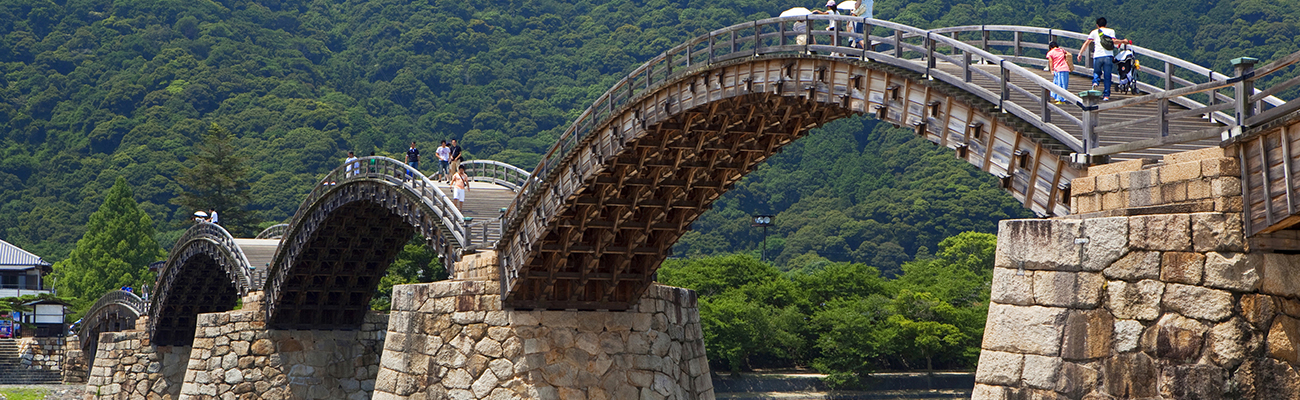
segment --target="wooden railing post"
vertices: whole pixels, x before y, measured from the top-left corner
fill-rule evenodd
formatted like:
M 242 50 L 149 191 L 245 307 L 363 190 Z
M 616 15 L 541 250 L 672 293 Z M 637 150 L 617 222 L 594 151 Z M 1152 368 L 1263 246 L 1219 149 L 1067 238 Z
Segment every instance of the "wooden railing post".
M 1245 126 L 1246 120 L 1254 115 L 1255 111 L 1254 104 L 1250 101 L 1250 97 L 1254 92 L 1253 78 L 1254 72 L 1254 66 L 1259 60 L 1251 57 L 1241 57 L 1231 60 L 1231 63 L 1235 68 L 1237 75 L 1234 85 L 1236 124 L 1239 126 Z
M 1013 32 L 1014 38 L 1014 55 L 1019 58 L 1022 54 L 1022 47 L 1021 43 L 1022 39 L 1022 32 L 1018 31 Z
M 930 70 L 936 67 L 935 50 L 936 45 L 937 42 L 929 37 L 930 33 L 927 33 L 926 43 L 927 51 L 926 78 L 932 78 Z
M 1164 86 L 1164 90 L 1168 91 L 1172 89 L 1173 79 L 1173 64 L 1169 62 L 1164 62 L 1164 71 L 1165 77 Z
M 1041 119 L 1043 122 L 1050 123 L 1051 121 L 1051 110 L 1049 104 L 1052 95 L 1050 90 L 1045 87 L 1041 89 Z
M 1169 110 L 1169 101 L 1167 98 L 1163 98 L 1158 101 L 1158 119 L 1160 134 L 1161 138 L 1169 135 L 1169 120 L 1168 116 Z
M 1098 119 L 1098 115 L 1097 106 L 1102 96 L 1102 92 L 1097 90 L 1089 90 L 1078 93 L 1083 101 L 1083 111 L 1082 126 L 1084 146 L 1084 151 L 1089 152 L 1098 147 L 1098 136 L 1095 130 Z
M 964 73 L 964 82 L 969 83 L 972 81 L 972 71 L 971 67 L 972 57 L 971 53 L 968 51 L 963 51 L 964 57 L 964 63 L 963 67 Z
M 903 31 L 901 30 L 895 29 L 894 39 L 895 41 L 894 54 L 895 58 L 902 58 L 903 48 Z

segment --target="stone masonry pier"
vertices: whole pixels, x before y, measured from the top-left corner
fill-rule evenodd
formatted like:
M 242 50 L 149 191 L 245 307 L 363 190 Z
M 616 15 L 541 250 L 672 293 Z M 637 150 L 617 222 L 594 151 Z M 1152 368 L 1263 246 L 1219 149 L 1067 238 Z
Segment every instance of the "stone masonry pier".
M 466 268 L 475 279 L 395 286 L 392 309 L 374 399 L 678 399 L 714 399 L 713 388 L 704 349 L 694 291 L 652 284 L 635 307 L 623 312 L 562 310 L 503 310 L 500 300 L 500 285 L 491 269 Z M 495 265 L 491 252 L 462 262 L 477 265 Z
M 1089 176 L 1072 181 L 1074 216 L 1059 219 L 1002 221 L 1000 228 L 990 307 L 973 399 L 1295 399 L 1300 390 L 1300 255 L 1286 233 L 1247 239 L 1243 229 L 1239 164 L 1233 148 L 1213 148 L 1167 156 L 1159 163 L 1136 161 L 1093 167 Z

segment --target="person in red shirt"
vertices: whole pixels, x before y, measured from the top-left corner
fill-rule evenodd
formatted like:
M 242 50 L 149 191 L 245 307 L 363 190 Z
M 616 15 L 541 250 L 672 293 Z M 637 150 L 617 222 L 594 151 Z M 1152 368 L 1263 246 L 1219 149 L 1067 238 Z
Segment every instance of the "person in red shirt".
M 1047 56 L 1049 66 L 1049 70 L 1053 73 L 1054 83 L 1064 89 L 1069 89 L 1069 73 L 1072 71 L 1073 65 L 1070 58 L 1070 54 L 1062 48 L 1055 41 L 1049 42 L 1049 50 Z M 1051 93 L 1056 104 L 1061 104 L 1067 99 L 1055 93 Z

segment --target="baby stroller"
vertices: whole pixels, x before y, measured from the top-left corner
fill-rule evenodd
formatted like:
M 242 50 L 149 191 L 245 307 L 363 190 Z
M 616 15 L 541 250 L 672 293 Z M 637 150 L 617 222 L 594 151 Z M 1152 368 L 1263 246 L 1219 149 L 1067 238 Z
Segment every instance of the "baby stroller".
M 1140 69 L 1140 63 L 1136 58 L 1136 54 L 1127 46 L 1123 46 L 1115 56 L 1115 62 L 1116 66 L 1115 75 L 1115 93 L 1139 94 L 1137 82 L 1137 73 Z

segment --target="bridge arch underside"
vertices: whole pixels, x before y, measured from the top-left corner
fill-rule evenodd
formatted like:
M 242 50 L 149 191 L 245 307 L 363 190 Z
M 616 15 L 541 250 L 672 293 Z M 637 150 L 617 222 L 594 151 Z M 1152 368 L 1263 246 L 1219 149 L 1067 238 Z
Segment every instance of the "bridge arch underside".
M 196 247 L 206 249 L 185 257 L 165 272 L 157 299 L 151 308 L 150 319 L 152 344 L 160 346 L 188 346 L 192 344 L 196 327 L 198 314 L 229 311 L 236 307 L 241 292 L 237 285 L 220 261 L 225 255 L 208 242 L 199 242 L 210 244 L 206 246 L 196 243 Z
M 952 148 L 958 157 L 1002 179 L 1003 187 L 1039 215 L 1060 215 L 1069 213 L 1067 182 L 1081 173 L 1064 162 L 1068 149 L 1018 117 L 997 111 L 994 105 L 955 87 L 903 69 L 867 61 L 850 61 L 804 57 L 747 60 L 699 71 L 650 91 L 602 124 L 553 172 L 514 230 L 516 234 L 504 246 L 506 306 L 516 308 L 625 309 L 636 303 L 672 246 L 696 218 L 737 181 L 784 146 L 831 120 L 868 113 L 893 124 L 910 126 L 936 144 Z
M 446 258 L 451 250 L 438 238 L 449 237 L 424 203 L 400 187 L 384 182 L 359 181 L 341 185 L 321 199 L 300 226 L 291 228 L 280 251 L 287 253 L 284 261 L 272 271 L 266 288 L 269 325 L 277 329 L 356 329 L 360 327 L 379 282 L 404 246 L 418 231 Z

